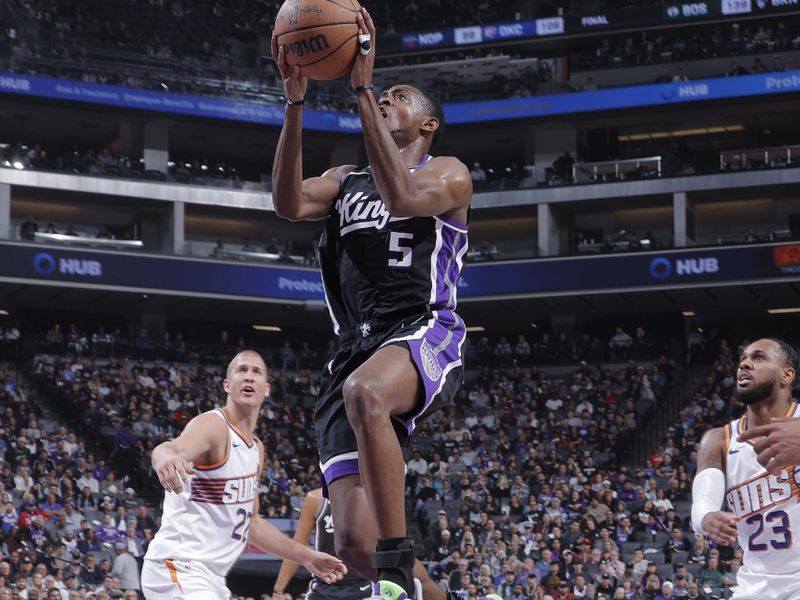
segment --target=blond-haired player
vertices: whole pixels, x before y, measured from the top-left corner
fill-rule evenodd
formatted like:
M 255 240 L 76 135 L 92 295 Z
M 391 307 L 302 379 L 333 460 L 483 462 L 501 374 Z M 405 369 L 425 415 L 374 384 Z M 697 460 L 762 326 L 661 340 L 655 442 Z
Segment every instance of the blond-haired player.
M 266 364 L 258 352 L 242 351 L 229 364 L 223 386 L 228 395 L 225 407 L 202 414 L 190 421 L 177 439 L 160 444 L 152 453 L 152 465 L 166 491 L 161 527 L 146 552 L 142 576 L 142 589 L 147 600 L 217 600 L 231 597 L 224 578 L 247 544 L 252 544 L 264 551 L 302 564 L 317 577 L 331 583 L 340 580 L 347 572 L 340 559 L 313 550 L 290 539 L 258 515 L 258 492 L 264 456 L 263 444 L 253 436 L 260 407 L 270 390 Z
M 698 471 L 693 483 L 692 523 L 696 532 L 707 536 L 722 545 L 729 545 L 737 538 L 744 552 L 743 564 L 737 573 L 737 584 L 732 598 L 738 600 L 797 600 L 800 596 L 800 553 L 796 547 L 800 532 L 800 467 L 796 464 L 780 469 L 766 470 L 760 462 L 752 440 L 738 437 L 752 429 L 770 424 L 774 418 L 800 417 L 797 403 L 792 401 L 791 394 L 798 366 L 798 354 L 790 345 L 781 340 L 766 338 L 755 341 L 743 350 L 737 371 L 736 398 L 748 407 L 746 414 L 724 427 L 712 429 L 703 437 L 698 458 Z M 725 500 L 730 512 L 720 510 Z

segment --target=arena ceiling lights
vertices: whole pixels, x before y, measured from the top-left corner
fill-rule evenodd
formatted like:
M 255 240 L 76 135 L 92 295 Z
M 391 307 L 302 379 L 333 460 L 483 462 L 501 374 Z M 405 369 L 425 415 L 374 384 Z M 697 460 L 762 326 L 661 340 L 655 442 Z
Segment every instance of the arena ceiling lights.
M 0 316 L 8 316 L 9 314 L 8 310 L 0 309 Z
M 792 308 L 780 308 L 768 309 L 767 312 L 772 315 L 774 315 L 800 313 L 800 307 L 796 307 Z
M 695 128 L 674 130 L 632 134 L 623 134 L 618 136 L 619 142 L 627 142 L 664 139 L 680 137 L 686 137 L 734 132 L 739 132 L 745 130 L 744 125 L 730 125 L 724 126 L 701 128 Z
M 253 329 L 258 331 L 269 332 L 282 332 L 281 327 L 272 325 L 252 325 Z
M 469 333 L 484 332 L 486 331 L 485 327 L 481 326 L 474 326 L 470 327 L 467 327 L 466 330 Z

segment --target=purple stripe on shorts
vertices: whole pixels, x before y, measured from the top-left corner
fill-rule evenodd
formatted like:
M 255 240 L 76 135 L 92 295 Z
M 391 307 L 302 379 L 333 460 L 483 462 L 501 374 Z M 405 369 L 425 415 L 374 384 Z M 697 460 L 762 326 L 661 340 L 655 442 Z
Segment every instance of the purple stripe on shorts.
M 338 479 L 350 475 L 355 475 L 359 474 L 359 466 L 358 459 L 346 459 L 332 465 L 323 473 L 326 483 L 329 484 Z
M 466 330 L 463 322 L 453 311 L 438 311 L 434 325 L 430 328 L 418 339 L 407 340 L 408 346 L 424 387 L 425 395 L 423 407 L 405 423 L 410 434 L 414 429 L 416 418 L 425 412 L 433 402 L 444 384 L 449 369 L 456 368 L 461 365 L 461 345 L 466 335 Z

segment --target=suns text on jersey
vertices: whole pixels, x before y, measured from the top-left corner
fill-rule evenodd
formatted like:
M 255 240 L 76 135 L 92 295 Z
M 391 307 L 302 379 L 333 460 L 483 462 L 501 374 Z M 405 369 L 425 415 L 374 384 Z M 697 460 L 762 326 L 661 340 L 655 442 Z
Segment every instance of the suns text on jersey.
M 785 469 L 777 476 L 766 473 L 741 483 L 729 489 L 726 494 L 727 503 L 736 517 L 740 519 L 745 518 L 755 513 L 763 511 L 785 502 L 794 497 L 796 502 L 800 502 L 800 467 L 795 467 L 791 470 Z
M 253 501 L 257 493 L 259 486 L 259 479 L 258 475 L 245 477 L 236 479 L 230 479 L 226 481 L 222 498 L 223 504 L 234 504 Z

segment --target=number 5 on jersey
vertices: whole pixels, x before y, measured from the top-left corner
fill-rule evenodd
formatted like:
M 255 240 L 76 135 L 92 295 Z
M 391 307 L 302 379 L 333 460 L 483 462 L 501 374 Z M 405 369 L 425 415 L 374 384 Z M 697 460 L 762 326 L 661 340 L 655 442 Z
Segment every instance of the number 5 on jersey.
M 413 234 L 411 233 L 392 231 L 389 237 L 389 252 L 400 254 L 398 258 L 394 257 L 388 259 L 388 267 L 408 267 L 412 265 L 412 250 Z

